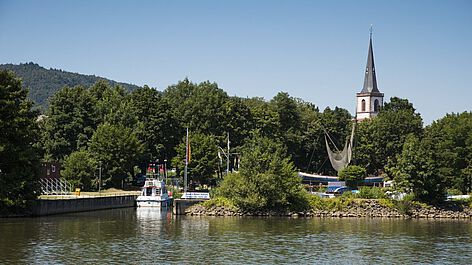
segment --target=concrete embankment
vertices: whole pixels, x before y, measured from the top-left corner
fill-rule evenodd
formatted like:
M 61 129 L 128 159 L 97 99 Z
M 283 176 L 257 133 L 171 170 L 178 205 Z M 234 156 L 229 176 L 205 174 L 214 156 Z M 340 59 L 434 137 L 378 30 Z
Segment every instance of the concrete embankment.
M 53 199 L 39 199 L 34 202 L 31 209 L 32 216 L 40 216 L 57 214 L 79 212 L 109 209 L 117 208 L 134 207 L 136 202 L 137 195 L 117 195 L 115 196 L 87 197 L 83 198 Z
M 458 207 L 454 205 L 448 205 L 440 207 L 429 206 L 423 207 L 417 206 L 401 211 L 393 207 L 389 207 L 382 204 L 375 200 L 359 200 L 353 201 L 348 205 L 342 208 L 322 209 L 314 209 L 303 212 L 266 212 L 262 211 L 254 212 L 247 212 L 236 209 L 228 208 L 220 206 L 205 207 L 201 205 L 195 205 L 185 210 L 185 215 L 204 216 L 276 216 L 299 217 L 333 217 L 340 218 L 347 217 L 360 218 L 364 217 L 371 218 L 425 218 L 436 219 L 440 218 L 463 219 L 472 219 L 472 207 Z

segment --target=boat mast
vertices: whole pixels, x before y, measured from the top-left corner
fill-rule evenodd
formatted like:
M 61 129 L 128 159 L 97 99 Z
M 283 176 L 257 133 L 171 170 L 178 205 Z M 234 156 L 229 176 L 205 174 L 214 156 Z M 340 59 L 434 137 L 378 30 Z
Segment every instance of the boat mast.
M 187 191 L 187 171 L 189 155 L 189 149 L 188 138 L 189 134 L 188 129 L 187 127 L 186 134 L 186 156 L 185 161 L 184 178 L 184 193 L 188 192 Z

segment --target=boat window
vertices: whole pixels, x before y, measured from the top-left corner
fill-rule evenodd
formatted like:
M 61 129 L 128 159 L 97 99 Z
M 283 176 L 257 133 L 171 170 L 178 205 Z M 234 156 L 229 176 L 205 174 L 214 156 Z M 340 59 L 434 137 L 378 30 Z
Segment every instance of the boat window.
M 146 191 L 146 196 L 152 196 L 152 189 L 151 188 L 147 188 Z

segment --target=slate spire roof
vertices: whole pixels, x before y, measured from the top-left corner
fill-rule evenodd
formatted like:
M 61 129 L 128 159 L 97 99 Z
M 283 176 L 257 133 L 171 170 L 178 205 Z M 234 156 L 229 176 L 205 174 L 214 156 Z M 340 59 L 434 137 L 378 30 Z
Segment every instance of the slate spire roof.
M 376 76 L 375 71 L 374 58 L 372 44 L 372 30 L 370 33 L 370 38 L 368 54 L 367 63 L 365 74 L 363 89 L 362 89 L 361 93 L 380 93 L 379 89 L 378 91 Z

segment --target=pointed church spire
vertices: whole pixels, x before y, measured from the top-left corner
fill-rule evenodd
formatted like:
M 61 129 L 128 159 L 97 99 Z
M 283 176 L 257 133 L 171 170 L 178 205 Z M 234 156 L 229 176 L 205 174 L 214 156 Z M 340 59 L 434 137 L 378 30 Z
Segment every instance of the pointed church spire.
M 362 93 L 370 93 L 375 92 L 379 93 L 379 91 L 377 85 L 375 70 L 374 59 L 372 44 L 372 27 L 371 25 L 370 32 L 370 38 L 368 54 L 367 63 L 364 82 L 363 88 L 361 92 Z

